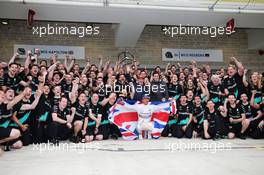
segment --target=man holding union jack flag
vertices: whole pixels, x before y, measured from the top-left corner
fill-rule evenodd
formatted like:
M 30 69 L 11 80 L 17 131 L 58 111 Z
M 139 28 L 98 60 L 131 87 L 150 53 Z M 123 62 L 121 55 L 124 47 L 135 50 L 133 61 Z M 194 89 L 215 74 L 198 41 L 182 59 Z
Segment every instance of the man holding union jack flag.
M 149 102 L 149 96 L 144 95 L 141 102 L 119 101 L 110 109 L 109 120 L 118 126 L 121 132 L 124 139 L 129 140 L 148 138 L 148 139 L 153 138 L 159 138 L 163 129 L 167 123 L 170 112 L 176 112 L 174 101 L 156 102 Z

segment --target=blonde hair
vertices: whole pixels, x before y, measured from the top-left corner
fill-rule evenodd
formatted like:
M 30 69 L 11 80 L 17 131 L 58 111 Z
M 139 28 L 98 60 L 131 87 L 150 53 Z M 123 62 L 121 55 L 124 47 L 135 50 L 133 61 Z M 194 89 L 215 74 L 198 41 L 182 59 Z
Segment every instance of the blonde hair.
M 214 74 L 211 76 L 211 81 L 213 81 L 213 79 L 218 79 L 220 82 L 220 77 L 218 75 Z

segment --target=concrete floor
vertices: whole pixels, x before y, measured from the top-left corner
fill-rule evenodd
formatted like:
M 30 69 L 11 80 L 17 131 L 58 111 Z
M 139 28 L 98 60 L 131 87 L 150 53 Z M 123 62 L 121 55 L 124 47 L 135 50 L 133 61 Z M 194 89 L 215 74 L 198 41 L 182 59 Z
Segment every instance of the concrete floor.
M 95 175 L 116 174 L 128 175 L 141 174 L 150 175 L 185 174 L 183 175 L 196 174 L 225 175 L 230 174 L 234 175 L 236 174 L 240 175 L 244 174 L 257 175 L 263 174 L 264 170 L 263 161 L 264 163 L 264 140 L 254 140 L 250 139 L 244 140 L 237 139 L 233 140 L 222 140 L 218 141 L 195 139 L 190 140 L 186 139 L 162 138 L 158 140 L 138 140 L 136 141 L 110 140 L 99 142 L 94 142 L 90 144 L 74 144 L 67 142 L 62 143 L 56 147 L 52 145 L 32 145 L 19 150 L 4 153 L 0 158 L 0 175 L 29 175 L 33 174 L 42 175 L 54 174 L 61 175 L 75 174 L 86 175 Z

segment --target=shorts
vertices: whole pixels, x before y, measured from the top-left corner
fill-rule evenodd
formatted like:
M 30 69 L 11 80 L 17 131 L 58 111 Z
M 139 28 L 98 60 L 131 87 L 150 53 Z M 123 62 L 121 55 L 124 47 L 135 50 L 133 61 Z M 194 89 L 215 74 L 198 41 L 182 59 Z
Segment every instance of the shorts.
M 242 125 L 241 123 L 236 123 L 238 124 L 230 124 L 229 127 L 229 132 L 233 133 L 237 136 L 241 133 Z
M 0 127 L 0 140 L 7 138 L 10 136 L 12 129 L 13 128 L 6 127 L 8 128 Z

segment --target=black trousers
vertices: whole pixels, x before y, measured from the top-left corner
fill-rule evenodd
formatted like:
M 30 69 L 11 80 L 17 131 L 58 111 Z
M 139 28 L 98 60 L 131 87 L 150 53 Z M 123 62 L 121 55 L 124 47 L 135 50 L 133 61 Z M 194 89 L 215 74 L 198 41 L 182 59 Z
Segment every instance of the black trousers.
M 249 129 L 249 136 L 250 136 L 254 139 L 259 139 L 264 138 L 264 129 L 262 129 L 258 128 L 259 123 L 264 119 L 260 118 L 256 120 L 250 122 Z
M 193 123 L 193 130 L 196 131 L 199 136 L 200 136 L 203 131 L 203 123 L 199 124 L 197 123 Z
M 32 132 L 33 130 L 32 135 L 33 143 L 37 144 L 38 143 L 46 143 L 47 141 L 47 123 L 45 122 L 37 122 L 39 123 L 34 123 L 36 124 L 32 126 Z
M 184 125 L 172 124 L 171 127 L 172 135 L 173 137 L 182 138 L 185 136 L 187 138 L 192 138 L 193 131 L 193 127 L 192 123 L 190 123 L 185 130 L 185 131 L 182 129 Z
M 217 134 L 227 136 L 230 130 L 229 128 L 229 124 L 226 120 L 226 119 L 222 117 L 217 117 L 219 118 L 216 118 L 214 126 L 213 124 L 212 126 L 209 122 L 208 130 L 209 131 L 207 131 L 211 138 L 215 137 L 216 135 Z M 204 132 L 202 132 L 202 138 L 206 138 L 204 136 Z
M 257 128 L 257 129 L 250 133 L 250 136 L 254 139 L 259 139 L 264 138 L 264 129 Z
M 171 133 L 171 126 L 167 124 L 163 130 L 161 134 L 162 137 L 168 137 L 169 133 Z
M 215 118 L 215 123 L 213 127 L 211 125 L 212 129 L 212 130 L 216 130 L 216 131 L 219 135 L 223 135 L 227 136 L 230 130 L 229 127 L 229 123 L 228 119 L 221 116 L 217 116 L 219 117 Z M 210 127 L 210 122 L 209 124 L 209 126 L 208 131 Z
M 109 124 L 110 126 L 109 125 L 110 129 L 110 135 L 115 135 L 119 137 L 121 137 L 122 136 L 120 130 L 119 129 L 115 124 L 111 123 Z
M 212 126 L 214 127 L 210 126 L 212 127 L 208 126 L 208 131 L 207 131 L 210 136 L 210 138 L 214 138 L 216 135 L 216 133 L 218 133 L 216 126 Z M 201 134 L 201 135 L 203 139 L 206 139 L 203 131 Z
M 51 139 L 65 140 L 69 138 L 71 131 L 72 130 L 68 128 L 67 125 L 58 123 L 59 122 L 52 122 L 50 123 L 47 128 L 48 138 Z
M 25 146 L 26 146 L 32 143 L 32 136 L 30 132 L 30 130 L 25 130 L 27 131 L 22 132 L 24 131 L 21 131 L 22 134 L 21 139 L 24 147 Z
M 100 125 L 99 128 L 100 129 L 103 136 L 103 140 L 105 140 L 109 138 L 110 128 L 110 124 L 102 124 L 104 125 Z
M 169 123 L 171 120 L 175 120 L 174 116 L 169 116 L 169 121 L 168 122 L 164 128 L 161 134 L 162 137 L 168 137 L 168 136 L 171 132 L 172 134 L 171 127 L 173 124 L 169 124 Z

